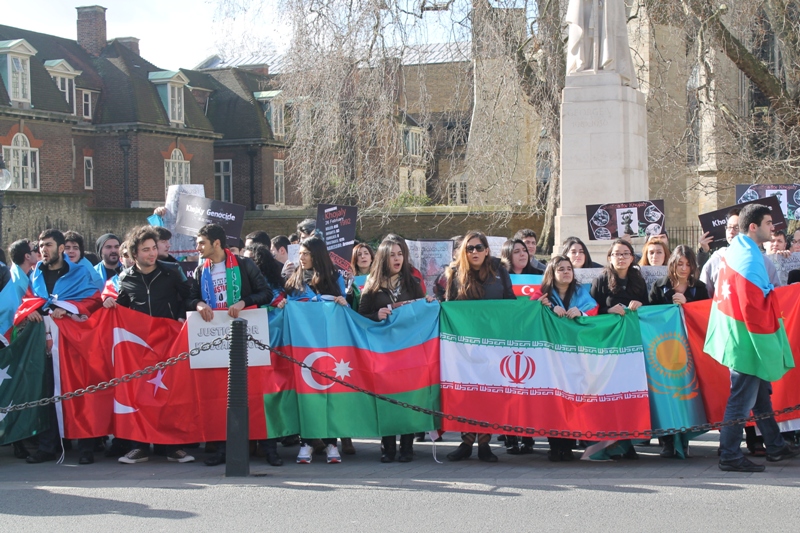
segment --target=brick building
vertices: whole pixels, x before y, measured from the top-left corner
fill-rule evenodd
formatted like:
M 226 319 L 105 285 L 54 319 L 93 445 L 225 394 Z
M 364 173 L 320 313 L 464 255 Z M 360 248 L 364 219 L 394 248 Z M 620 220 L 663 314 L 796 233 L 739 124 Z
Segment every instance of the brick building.
M 19 207 L 36 210 L 57 194 L 59 206 L 65 198 L 84 208 L 149 208 L 163 204 L 168 185 L 189 183 L 205 185 L 206 196 L 242 204 L 252 209 L 265 204 L 296 204 L 292 189 L 282 183 L 282 141 L 272 131 L 261 104 L 254 95 L 263 89 L 266 78 L 258 73 L 232 68 L 205 74 L 191 70 L 165 71 L 139 56 L 138 38 L 125 37 L 108 40 L 104 6 L 77 7 L 77 40 L 72 40 L 27 30 L 0 25 L 0 151 L 12 176 L 11 194 Z M 56 219 L 68 222 L 70 215 L 48 213 Z M 12 231 L 2 239 L 31 235 Z

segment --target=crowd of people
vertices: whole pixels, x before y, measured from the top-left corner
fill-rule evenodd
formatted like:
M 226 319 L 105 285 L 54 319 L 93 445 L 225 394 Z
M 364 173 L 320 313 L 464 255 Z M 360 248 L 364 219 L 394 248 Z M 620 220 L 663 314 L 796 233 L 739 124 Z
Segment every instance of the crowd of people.
M 246 307 L 283 307 L 289 302 L 336 302 L 376 322 L 385 321 L 397 304 L 424 298 L 433 301 L 515 299 L 510 275 L 542 274 L 542 285 L 530 298 L 566 320 L 599 314 L 626 315 L 645 305 L 684 304 L 713 297 L 725 248 L 711 252 L 708 233 L 701 238 L 697 252 L 685 244 L 670 248 L 667 235 L 650 236 L 638 255 L 628 237 L 611 241 L 604 265 L 594 262 L 586 245 L 578 237 L 568 237 L 545 264 L 537 258 L 537 234 L 531 229 L 520 230 L 503 244 L 500 257 L 492 257 L 487 237 L 478 230 L 453 238 L 453 259 L 427 292 L 422 274 L 411 264 L 408 246 L 402 237 L 389 233 L 374 250 L 367 242 L 353 246 L 351 271 L 342 273 L 333 264 L 314 219 L 300 221 L 296 234 L 272 237 L 262 230 L 251 232 L 235 247 L 229 247 L 224 229 L 212 223 L 200 229 L 196 238 L 197 267 L 189 277 L 170 253 L 170 232 L 164 227 L 144 226 L 132 229 L 124 239 L 110 233 L 97 238 L 94 252 L 87 250 L 82 236 L 78 232 L 47 229 L 33 241 L 19 239 L 9 247 L 10 267 L 0 266 L 0 289 L 12 282 L 21 304 L 15 316 L 18 327 L 44 318 L 84 320 L 99 308 L 125 307 L 155 317 L 184 320 L 188 311 L 196 311 L 207 322 L 219 310 L 234 318 Z M 168 461 L 184 463 L 195 460 L 186 450 L 193 445 L 171 446 L 104 438 L 78 440 L 79 464 L 92 464 L 100 451 L 126 465 L 147 461 L 152 453 L 165 455 Z M 342 455 L 356 452 L 351 438 L 307 439 L 299 435 L 282 439 L 283 446 L 299 445 L 296 463 L 309 463 L 315 454 L 324 455 L 328 463 L 341 463 Z M 726 231 L 728 243 L 741 233 L 766 246 L 765 254 L 800 252 L 800 229 L 793 234 L 790 243 L 782 231 L 766 237 L 750 231 L 751 220 L 741 221 L 738 209 L 728 213 Z M 57 459 L 62 449 L 54 408 L 49 410 L 50 426 L 32 441 L 14 443 L 14 454 L 31 464 Z M 789 456 L 796 435 L 785 433 L 779 447 L 772 431 L 768 445 L 749 428 L 745 435 L 749 453 L 775 460 Z M 464 432 L 459 446 L 446 456 L 453 462 L 470 458 L 476 441 L 480 461 L 498 462 L 490 446 L 491 434 Z M 382 463 L 413 461 L 413 442 L 422 435 L 405 434 L 397 435 L 382 436 Z M 581 443 L 566 438 L 548 438 L 550 461 L 570 461 Z M 284 463 L 278 452 L 278 438 L 253 443 L 254 453 L 260 453 L 274 467 Z M 533 453 L 533 439 L 502 435 L 507 454 Z M 221 465 L 226 459 L 225 442 L 206 443 L 207 466 Z M 666 266 L 667 274 L 648 288 L 639 266 Z M 589 286 L 579 283 L 574 269 L 603 268 Z M 631 441 L 617 444 L 615 458 L 637 459 L 637 453 Z M 675 457 L 674 437 L 661 439 L 661 457 Z M 773 263 L 765 255 L 764 266 L 773 285 L 781 285 Z M 289 260 L 289 245 L 299 243 L 298 265 Z M 742 462 L 732 450 L 731 437 L 722 459 Z M 362 287 L 353 282 L 356 276 L 368 276 Z

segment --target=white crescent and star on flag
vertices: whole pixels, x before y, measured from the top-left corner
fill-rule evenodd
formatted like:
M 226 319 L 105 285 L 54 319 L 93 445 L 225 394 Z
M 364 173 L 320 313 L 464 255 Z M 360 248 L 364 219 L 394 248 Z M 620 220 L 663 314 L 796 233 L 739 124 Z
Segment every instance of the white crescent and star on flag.
M 346 377 L 350 377 L 351 368 L 349 362 L 342 359 L 337 362 L 335 357 L 330 353 L 322 351 L 315 351 L 306 356 L 303 362 L 310 367 L 318 360 L 324 358 L 329 358 L 333 359 L 335 363 L 334 368 L 335 377 L 342 379 Z M 301 375 L 305 383 L 310 387 L 316 390 L 322 391 L 328 389 L 334 385 L 334 383 L 323 384 L 317 381 L 312 371 L 308 368 L 301 368 Z
M 153 349 L 143 339 L 131 332 L 123 328 L 117 327 L 113 329 L 113 341 L 111 353 L 112 366 L 114 363 L 114 353 L 117 346 L 124 342 L 131 342 L 144 347 L 153 352 Z M 139 411 L 136 408 L 120 403 L 115 397 L 114 402 L 114 414 L 130 414 Z M 154 397 L 159 388 L 168 389 L 162 382 L 163 376 L 163 371 L 159 370 L 157 375 L 147 382 L 154 385 Z

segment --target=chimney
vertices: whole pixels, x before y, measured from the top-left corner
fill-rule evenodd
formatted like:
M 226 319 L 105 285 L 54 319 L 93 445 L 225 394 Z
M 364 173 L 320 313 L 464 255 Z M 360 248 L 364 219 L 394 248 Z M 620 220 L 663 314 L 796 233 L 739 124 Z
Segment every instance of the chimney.
M 115 39 L 118 42 L 124 46 L 129 49 L 137 55 L 140 55 L 139 46 L 139 39 L 134 37 L 120 37 Z
M 99 56 L 102 50 L 107 45 L 107 38 L 105 14 L 106 8 L 99 6 L 85 6 L 76 8 L 78 13 L 77 24 L 77 43 L 93 56 Z

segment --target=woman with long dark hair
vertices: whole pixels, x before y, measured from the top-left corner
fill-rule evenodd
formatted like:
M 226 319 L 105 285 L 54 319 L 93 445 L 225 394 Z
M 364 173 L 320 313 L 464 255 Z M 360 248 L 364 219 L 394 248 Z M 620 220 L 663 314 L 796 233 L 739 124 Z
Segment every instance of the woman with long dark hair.
M 243 256 L 252 259 L 266 280 L 268 286 L 276 297 L 270 305 L 274 305 L 284 288 L 285 282 L 281 274 L 282 266 L 273 256 L 269 247 L 259 243 L 252 243 L 244 249 Z
M 530 264 L 530 256 L 527 248 L 524 242 L 519 239 L 510 239 L 504 242 L 501 251 L 501 260 L 503 265 L 510 274 L 539 274 L 539 271 Z
M 538 300 L 550 309 L 558 316 L 572 319 L 582 316 L 591 316 L 597 314 L 597 304 L 590 295 L 588 289 L 576 280 L 572 263 L 569 257 L 563 255 L 552 258 L 547 264 L 540 288 L 531 296 L 531 300 Z M 547 437 L 549 445 L 548 459 L 554 462 L 574 460 L 573 450 L 575 439 Z
M 667 276 L 659 279 L 654 283 L 649 293 L 649 303 L 654 305 L 665 304 L 676 304 L 681 305 L 691 302 L 709 299 L 708 291 L 704 283 L 698 280 L 698 267 L 695 253 L 691 248 L 684 245 L 678 245 L 672 253 L 667 263 Z M 676 456 L 675 445 L 675 435 L 666 435 L 658 440 L 662 443 L 661 457 L 670 458 Z
M 566 239 L 562 244 L 561 255 L 569 258 L 572 264 L 574 269 L 585 268 L 603 268 L 600 264 L 593 262 L 588 249 L 582 240 L 577 237 L 571 236 Z
M 312 236 L 301 242 L 300 247 L 298 267 L 289 279 L 285 281 L 284 294 L 285 298 L 278 303 L 277 307 L 283 308 L 288 300 L 310 302 L 333 301 L 346 307 L 345 288 L 342 278 L 332 263 L 325 243 L 320 237 Z M 328 463 L 340 463 L 341 459 L 336 443 L 336 438 L 321 439 L 324 445 Z M 300 448 L 296 461 L 300 464 L 307 464 L 311 462 L 314 451 L 312 444 L 301 437 Z
M 447 287 L 445 293 L 445 301 L 463 300 L 515 299 L 509 274 L 499 259 L 491 257 L 488 241 L 483 233 L 476 231 L 470 231 L 464 237 L 455 260 L 447 270 Z M 481 434 L 462 432 L 462 442 L 457 449 L 446 456 L 452 461 L 459 461 L 471 457 L 474 442 L 478 441 L 478 458 L 483 461 L 494 462 L 498 460 L 491 450 L 490 446 L 491 434 L 485 433 Z
M 302 241 L 300 245 L 299 258 L 300 265 L 285 283 L 285 292 L 287 300 L 306 301 L 334 301 L 342 305 L 348 305 L 344 296 L 346 292 L 343 279 L 331 261 L 325 243 L 321 238 L 315 236 Z M 280 307 L 286 304 L 284 300 Z
M 408 260 L 409 252 L 405 239 L 389 233 L 379 246 L 361 297 L 359 308 L 360 314 L 375 321 L 382 321 L 392 314 L 393 307 L 399 304 L 425 297 L 418 279 L 413 276 Z M 381 462 L 386 463 L 393 462 L 397 453 L 396 435 L 388 435 L 381 438 L 382 449 Z M 414 433 L 400 435 L 399 462 L 410 462 L 413 458 L 413 447 Z
M 616 239 L 612 243 L 607 255 L 608 264 L 600 275 L 593 281 L 590 293 L 592 297 L 599 305 L 599 314 L 605 314 L 609 313 L 623 315 L 629 310 L 634 311 L 648 302 L 647 289 L 645 281 L 638 268 L 633 266 L 634 252 L 632 245 L 623 239 Z
M 607 255 L 608 264 L 603 271 L 592 283 L 590 294 L 599 306 L 598 314 L 617 314 L 623 316 L 628 312 L 636 311 L 640 307 L 648 302 L 647 285 L 638 267 L 634 265 L 634 250 L 631 244 L 623 239 L 617 239 L 612 242 Z M 630 440 L 621 440 L 604 450 L 604 455 L 613 459 L 624 457 L 628 459 L 638 459 L 638 455 Z

